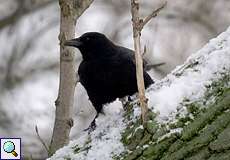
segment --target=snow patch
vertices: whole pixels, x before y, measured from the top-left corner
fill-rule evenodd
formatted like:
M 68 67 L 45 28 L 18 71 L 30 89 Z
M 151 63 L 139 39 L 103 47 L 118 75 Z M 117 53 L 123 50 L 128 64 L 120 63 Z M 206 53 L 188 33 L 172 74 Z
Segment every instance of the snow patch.
M 202 49 L 195 54 L 189 57 L 185 64 L 176 68 L 174 71 L 161 81 L 153 85 L 150 90 L 147 94 L 149 101 L 149 105 L 152 110 L 159 113 L 157 120 L 161 122 L 165 122 L 175 118 L 173 114 L 179 109 L 178 106 L 181 106 L 184 113 L 186 113 L 186 108 L 180 105 L 184 99 L 189 99 L 190 101 L 194 101 L 204 96 L 206 89 L 205 85 L 210 85 L 212 81 L 221 77 L 221 73 L 225 72 L 230 70 L 230 27 L 228 30 L 216 38 L 212 40 Z
M 112 159 L 113 155 L 115 155 L 119 154 L 124 151 L 124 147 L 122 143 L 120 141 L 122 137 L 121 138 L 121 133 L 124 129 L 125 128 L 125 124 L 123 122 L 123 111 L 121 102 L 117 101 L 114 102 L 104 107 L 104 109 L 105 115 L 100 114 L 98 118 L 96 119 L 96 123 L 97 127 L 96 128 L 89 136 L 87 132 L 82 133 L 82 135 L 78 140 L 74 141 L 73 141 L 67 146 L 57 151 L 49 160 L 63 160 L 63 157 L 70 158 L 73 160 L 91 160 L 95 159 L 108 160 Z M 85 145 L 87 145 L 88 149 L 86 149 L 75 155 L 72 148 L 77 145 L 81 148 Z M 85 144 L 83 143 L 88 141 L 90 140 L 90 144 Z

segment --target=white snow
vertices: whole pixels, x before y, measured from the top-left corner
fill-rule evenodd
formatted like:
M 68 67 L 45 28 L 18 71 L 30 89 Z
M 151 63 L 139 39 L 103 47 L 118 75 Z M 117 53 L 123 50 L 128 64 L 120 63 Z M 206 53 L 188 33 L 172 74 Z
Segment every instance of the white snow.
M 193 101 L 203 96 L 206 90 L 206 85 L 211 84 L 212 81 L 219 78 L 223 72 L 230 71 L 230 27 L 228 30 L 216 38 L 212 40 L 198 52 L 188 58 L 184 65 L 177 67 L 174 71 L 161 81 L 153 85 L 151 91 L 146 94 L 149 99 L 149 105 L 152 110 L 159 113 L 157 118 L 160 122 L 164 122 L 170 119 L 173 119 L 174 117 L 172 113 L 176 112 L 179 106 L 183 108 L 181 108 L 186 114 L 186 108 L 180 105 L 184 99 L 190 99 L 188 100 Z M 189 66 L 190 64 L 198 62 L 198 64 L 191 69 Z M 176 74 L 182 74 L 180 77 L 176 76 Z
M 89 136 L 87 132 L 82 133 L 81 137 L 76 141 L 70 142 L 71 143 L 67 146 L 57 151 L 54 156 L 53 156 L 48 160 L 63 160 L 63 157 L 69 158 L 77 160 L 108 160 L 112 159 L 113 155 L 116 155 L 124 151 L 124 147 L 122 143 L 120 142 L 121 138 L 121 132 L 124 130 L 125 126 L 122 115 L 123 111 L 121 102 L 117 101 L 114 102 L 104 107 L 104 109 L 105 115 L 99 115 L 99 116 L 96 120 L 97 127 L 96 128 Z M 80 147 L 84 147 L 84 142 L 89 140 L 90 138 L 91 142 L 89 143 L 90 149 L 88 150 L 83 151 L 78 154 L 74 154 L 72 147 L 77 145 Z
M 174 133 L 181 133 L 183 129 L 184 128 L 178 128 L 174 129 L 171 129 L 170 132 L 158 138 L 157 142 L 159 142 L 167 137 L 169 137 Z M 144 146 L 143 145 L 143 147 L 144 147 Z
M 139 129 L 142 130 L 144 129 L 143 125 L 138 126 L 140 127 L 135 128 L 134 133 L 138 131 Z

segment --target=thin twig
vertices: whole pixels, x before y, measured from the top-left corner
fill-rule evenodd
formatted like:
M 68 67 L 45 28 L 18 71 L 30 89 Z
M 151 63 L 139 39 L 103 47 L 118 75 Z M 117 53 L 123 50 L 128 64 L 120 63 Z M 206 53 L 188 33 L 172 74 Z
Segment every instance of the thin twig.
M 145 44 L 144 46 L 144 50 L 142 54 L 142 59 L 144 57 L 147 51 L 147 48 Z
M 152 69 L 154 69 L 158 67 L 166 64 L 165 62 L 160 62 L 162 63 L 158 63 L 145 66 L 145 70 L 148 71 Z
M 161 6 L 155 10 L 149 15 L 144 19 L 140 25 L 141 31 L 145 25 L 153 18 L 156 17 L 161 10 L 164 9 L 167 4 L 167 2 L 166 0 L 164 4 L 161 5 L 163 6 Z
M 44 7 L 56 2 L 56 0 L 50 0 L 43 2 L 39 2 L 38 0 L 38 3 L 33 4 L 29 6 L 26 6 L 24 1 L 20 0 L 22 1 L 19 1 L 19 3 L 18 7 L 12 14 L 7 16 L 0 20 L 0 30 L 9 25 L 15 23 L 19 21 L 22 16 L 23 18 L 23 16 L 41 9 L 44 8 Z
M 49 151 L 49 150 L 46 144 L 42 138 L 41 138 L 39 134 L 37 125 L 36 124 L 35 129 L 36 133 L 39 140 L 42 144 L 47 152 L 48 155 Z
M 167 3 L 165 3 L 160 7 L 156 10 L 155 10 L 148 16 L 143 20 L 139 18 L 139 0 L 131 0 L 131 12 L 132 18 L 133 32 L 133 36 L 135 52 L 136 70 L 136 74 L 138 91 L 139 99 L 141 110 L 142 122 L 144 126 L 146 126 L 148 109 L 148 103 L 147 105 L 148 100 L 145 95 L 145 87 L 143 71 L 143 61 L 141 53 L 141 45 L 140 40 L 141 32 L 144 26 L 154 17 L 156 17 L 159 12 L 165 7 Z M 143 53 L 144 55 L 146 51 L 146 47 L 144 47 L 144 53 Z
M 133 29 L 133 36 L 135 53 L 136 69 L 136 73 L 138 92 L 140 105 L 141 109 L 141 114 L 143 126 L 144 124 L 144 127 L 147 121 L 147 111 L 148 113 L 147 99 L 145 95 L 145 88 L 143 70 L 143 61 L 141 53 L 141 48 L 140 37 L 142 28 L 140 27 L 142 23 L 140 22 L 142 22 L 139 17 L 139 1 L 137 0 L 131 0 L 131 10 Z
M 30 154 L 30 156 L 29 160 L 34 160 L 32 156 L 32 154 Z

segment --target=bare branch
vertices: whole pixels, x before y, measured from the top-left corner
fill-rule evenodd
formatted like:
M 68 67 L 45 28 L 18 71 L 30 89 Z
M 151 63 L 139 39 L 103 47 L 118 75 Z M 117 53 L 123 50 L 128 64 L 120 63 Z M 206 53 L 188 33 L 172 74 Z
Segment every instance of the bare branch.
M 147 51 L 147 48 L 145 44 L 144 46 L 144 50 L 142 54 L 142 59 L 144 57 Z
M 41 138 L 39 134 L 37 125 L 36 124 L 35 129 L 36 133 L 39 140 L 41 142 L 47 153 L 48 155 L 49 150 L 46 144 L 42 138 Z
M 154 69 L 158 67 L 166 64 L 165 62 L 161 62 L 163 63 L 158 63 L 150 65 L 146 65 L 145 68 L 147 71 L 152 70 L 150 69 Z
M 131 12 L 132 16 L 133 32 L 134 46 L 135 50 L 136 70 L 137 85 L 138 87 L 139 100 L 141 109 L 142 122 L 145 127 L 147 120 L 148 105 L 147 104 L 148 100 L 145 95 L 145 86 L 143 72 L 143 61 L 141 53 L 141 45 L 140 40 L 141 32 L 144 26 L 149 22 L 151 18 L 156 17 L 159 12 L 159 11 L 165 7 L 166 3 L 164 4 L 159 8 L 151 13 L 145 20 L 141 20 L 139 16 L 139 0 L 131 0 Z M 146 46 L 144 49 L 144 54 L 146 51 Z
M 156 17 L 161 10 L 164 9 L 167 4 L 167 1 L 165 1 L 163 5 L 162 3 L 162 6 L 161 6 L 155 10 L 149 15 L 144 19 L 140 25 L 141 31 L 145 25 L 153 18 Z
M 19 56 L 17 56 L 21 59 L 19 61 L 26 56 L 28 56 L 26 55 L 30 52 L 28 52 L 32 47 L 35 42 L 36 44 L 37 39 L 34 37 L 38 37 L 45 34 L 47 32 L 58 24 L 59 22 L 59 21 L 55 19 L 47 23 L 44 27 L 40 29 L 32 35 L 30 37 L 25 44 L 25 45 L 21 51 L 20 52 Z
M 17 82 L 21 82 L 21 80 L 26 78 L 32 73 L 36 70 L 32 68 L 27 68 L 28 71 L 24 71 L 26 72 L 23 74 L 17 75 L 16 73 L 18 72 L 14 72 L 15 70 L 21 62 L 24 57 L 28 54 L 33 44 L 36 39 L 33 37 L 38 37 L 42 35 L 48 31 L 51 28 L 57 24 L 57 21 L 55 20 L 48 23 L 47 24 L 47 25 L 40 29 L 28 38 L 28 40 L 24 41 L 23 40 L 24 44 L 22 44 L 19 37 L 17 38 L 12 50 L 9 56 L 9 58 L 4 69 L 5 74 L 4 75 L 4 86 L 8 88 L 12 88 L 19 83 L 15 83 Z M 41 70 L 42 70 L 48 67 L 41 67 L 43 68 L 39 70 Z M 38 71 L 40 67 L 36 68 Z
M 18 21 L 22 17 L 25 15 L 43 8 L 48 5 L 53 3 L 57 1 L 55 0 L 49 0 L 42 2 L 44 1 L 40 2 L 38 0 L 38 2 L 33 4 L 29 6 L 26 6 L 25 4 L 25 0 L 18 2 L 18 6 L 16 10 L 10 15 L 0 20 L 0 29 L 1 29 L 9 25 Z
M 147 99 L 145 96 L 145 88 L 143 72 L 143 61 L 141 53 L 141 49 L 140 38 L 141 33 L 140 22 L 141 22 L 139 16 L 139 1 L 137 0 L 131 0 L 131 11 L 132 15 L 133 31 L 134 46 L 135 50 L 136 69 L 136 74 L 138 90 L 140 102 L 142 118 L 142 122 L 144 125 L 147 121 L 147 114 L 148 108 L 147 103 Z

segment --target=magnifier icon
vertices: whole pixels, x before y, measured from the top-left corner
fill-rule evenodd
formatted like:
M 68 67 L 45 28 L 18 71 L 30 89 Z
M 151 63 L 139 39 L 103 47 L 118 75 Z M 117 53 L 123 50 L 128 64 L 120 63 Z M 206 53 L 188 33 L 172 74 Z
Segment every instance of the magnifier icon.
M 15 146 L 13 142 L 11 141 L 6 141 L 3 145 L 3 150 L 8 153 L 10 153 L 14 156 L 17 157 L 18 155 L 16 151 L 15 150 Z

